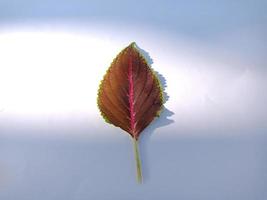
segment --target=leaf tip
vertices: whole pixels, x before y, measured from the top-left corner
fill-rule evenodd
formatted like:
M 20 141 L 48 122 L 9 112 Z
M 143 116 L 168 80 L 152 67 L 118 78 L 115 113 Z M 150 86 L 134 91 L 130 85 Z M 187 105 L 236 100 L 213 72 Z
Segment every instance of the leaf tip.
M 131 42 L 129 46 L 132 47 L 136 47 L 137 46 L 136 42 L 132 42 L 132 44 Z

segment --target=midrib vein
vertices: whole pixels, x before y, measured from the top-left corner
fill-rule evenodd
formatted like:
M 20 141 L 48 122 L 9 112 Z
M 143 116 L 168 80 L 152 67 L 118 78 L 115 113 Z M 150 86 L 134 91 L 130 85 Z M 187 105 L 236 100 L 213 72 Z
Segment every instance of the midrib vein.
M 136 135 L 135 130 L 135 119 L 134 102 L 134 91 L 133 74 L 133 69 L 132 56 L 130 55 L 128 62 L 128 71 L 129 87 L 129 98 L 130 114 L 130 126 L 133 137 L 137 136 Z

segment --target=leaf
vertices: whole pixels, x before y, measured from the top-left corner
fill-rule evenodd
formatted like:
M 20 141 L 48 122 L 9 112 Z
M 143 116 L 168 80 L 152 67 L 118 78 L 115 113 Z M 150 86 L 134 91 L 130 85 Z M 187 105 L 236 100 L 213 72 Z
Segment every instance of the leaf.
M 126 131 L 133 139 L 137 166 L 137 172 L 139 183 L 142 179 L 141 172 L 141 165 L 139 155 L 137 142 L 140 135 L 145 128 L 152 122 L 155 117 L 159 116 L 161 110 L 163 105 L 163 96 L 160 83 L 156 75 L 150 67 L 145 59 L 138 49 L 135 43 L 131 43 L 129 46 L 122 50 L 119 54 L 113 61 L 106 73 L 100 85 L 98 92 L 98 106 L 103 117 L 106 121 Z

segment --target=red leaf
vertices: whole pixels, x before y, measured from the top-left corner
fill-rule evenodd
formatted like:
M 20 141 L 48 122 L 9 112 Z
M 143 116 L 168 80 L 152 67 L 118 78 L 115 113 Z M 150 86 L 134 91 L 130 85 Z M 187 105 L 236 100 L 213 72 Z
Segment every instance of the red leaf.
M 136 156 L 140 166 L 140 161 L 138 155 L 137 141 L 141 133 L 153 120 L 157 116 L 159 116 L 163 103 L 163 97 L 162 92 L 158 78 L 150 67 L 145 59 L 139 51 L 134 42 L 119 53 L 112 63 L 104 77 L 100 85 L 98 93 L 98 106 L 104 119 L 108 122 L 120 128 L 129 133 L 134 140 Z

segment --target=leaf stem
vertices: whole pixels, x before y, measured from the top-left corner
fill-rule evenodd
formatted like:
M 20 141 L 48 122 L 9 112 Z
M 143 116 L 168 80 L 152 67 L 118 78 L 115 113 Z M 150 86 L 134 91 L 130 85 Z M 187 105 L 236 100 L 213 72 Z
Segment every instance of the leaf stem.
M 137 181 L 137 182 L 141 184 L 142 182 L 142 170 L 140 156 L 139 154 L 138 141 L 136 138 L 133 138 L 134 152 L 136 164 Z

